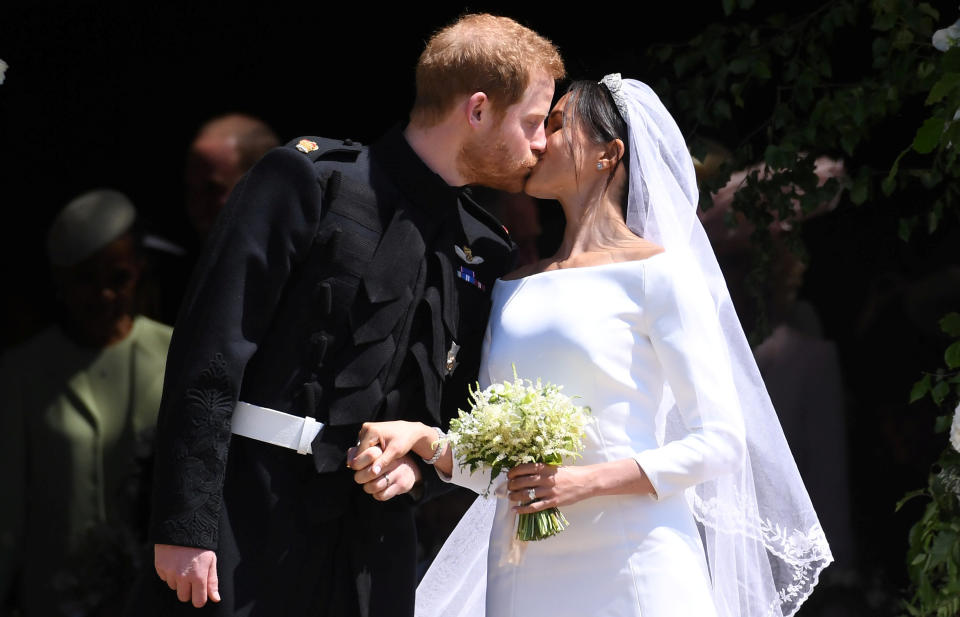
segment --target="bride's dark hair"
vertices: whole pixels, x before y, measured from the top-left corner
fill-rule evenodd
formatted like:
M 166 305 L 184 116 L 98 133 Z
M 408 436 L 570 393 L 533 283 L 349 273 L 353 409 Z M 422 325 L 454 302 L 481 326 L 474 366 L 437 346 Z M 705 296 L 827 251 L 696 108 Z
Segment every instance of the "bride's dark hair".
M 571 95 L 568 105 L 572 112 L 565 118 L 564 122 L 570 121 L 573 126 L 579 125 L 585 135 L 592 143 L 603 144 L 608 143 L 615 139 L 620 139 L 624 145 L 624 154 L 611 171 L 607 181 L 608 189 L 619 166 L 623 166 L 625 180 L 619 198 L 622 216 L 626 220 L 629 179 L 629 163 L 630 145 L 626 121 L 617 109 L 609 90 L 605 85 L 589 80 L 578 80 L 571 83 L 567 90 Z M 574 143 L 567 141 L 572 153 L 574 152 Z

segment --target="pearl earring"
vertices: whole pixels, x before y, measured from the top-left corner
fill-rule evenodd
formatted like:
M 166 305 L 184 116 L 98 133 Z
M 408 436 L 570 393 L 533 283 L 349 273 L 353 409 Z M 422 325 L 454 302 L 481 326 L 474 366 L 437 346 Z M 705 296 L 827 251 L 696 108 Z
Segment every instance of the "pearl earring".
M 598 162 L 597 164 L 597 168 L 598 170 L 602 170 L 604 166 L 602 162 Z

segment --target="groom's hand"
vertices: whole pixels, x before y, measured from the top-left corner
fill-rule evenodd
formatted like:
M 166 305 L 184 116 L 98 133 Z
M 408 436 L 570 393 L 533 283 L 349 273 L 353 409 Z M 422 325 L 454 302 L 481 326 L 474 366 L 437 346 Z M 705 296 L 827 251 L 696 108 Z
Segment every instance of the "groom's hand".
M 348 466 L 355 471 L 354 480 L 363 486 L 363 490 L 377 500 L 384 501 L 411 491 L 421 482 L 421 475 L 420 468 L 410 456 L 406 455 L 384 464 L 378 460 L 382 458 L 383 451 L 377 446 L 372 446 L 361 450 L 357 448 L 351 448 L 348 452 Z
M 199 608 L 205 605 L 208 599 L 214 602 L 219 602 L 218 579 L 216 568 L 216 555 L 212 550 L 162 544 L 155 544 L 155 566 L 158 576 L 165 581 L 172 590 L 176 591 L 178 599 L 182 602 L 192 602 L 195 607 Z

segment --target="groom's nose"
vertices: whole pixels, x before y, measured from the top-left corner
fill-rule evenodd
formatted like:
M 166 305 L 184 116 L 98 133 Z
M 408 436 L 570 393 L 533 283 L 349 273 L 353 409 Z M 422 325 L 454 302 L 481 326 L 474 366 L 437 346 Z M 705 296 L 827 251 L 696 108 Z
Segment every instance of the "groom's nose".
M 530 149 L 539 155 L 544 153 L 546 146 L 546 137 L 544 125 L 540 123 L 540 125 L 530 142 Z

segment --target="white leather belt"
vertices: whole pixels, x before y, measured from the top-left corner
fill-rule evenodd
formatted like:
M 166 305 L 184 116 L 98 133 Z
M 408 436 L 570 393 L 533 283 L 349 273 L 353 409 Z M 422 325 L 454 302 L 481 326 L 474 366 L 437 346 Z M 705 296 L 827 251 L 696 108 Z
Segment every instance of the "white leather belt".
M 300 454 L 312 454 L 311 443 L 324 425 L 311 417 L 302 417 L 239 401 L 236 406 L 232 419 L 231 433 L 295 450 Z

